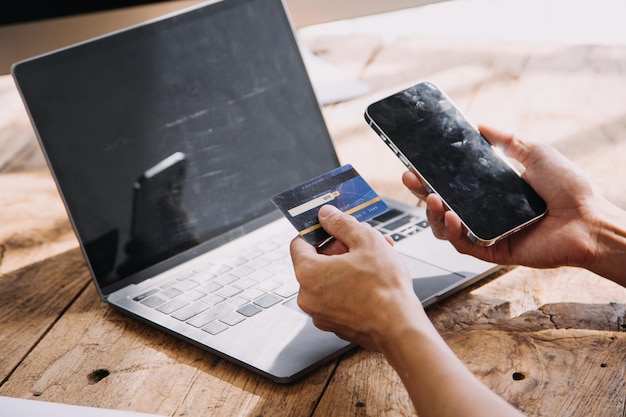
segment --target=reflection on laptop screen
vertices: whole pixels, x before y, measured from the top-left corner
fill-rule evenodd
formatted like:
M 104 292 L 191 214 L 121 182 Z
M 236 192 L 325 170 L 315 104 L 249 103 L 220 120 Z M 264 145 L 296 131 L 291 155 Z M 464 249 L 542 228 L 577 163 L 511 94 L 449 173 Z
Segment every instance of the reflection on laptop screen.
M 29 83 L 20 87 L 25 98 L 78 234 L 100 287 L 116 282 L 181 253 L 196 252 L 258 218 L 274 211 L 270 196 L 339 165 L 316 100 L 303 76 L 301 57 L 294 53 L 292 33 L 279 1 L 251 1 L 227 0 L 215 7 L 192 10 L 179 16 L 96 40 L 98 48 L 82 46 L 44 57 L 28 66 L 15 68 L 16 75 L 29 78 Z

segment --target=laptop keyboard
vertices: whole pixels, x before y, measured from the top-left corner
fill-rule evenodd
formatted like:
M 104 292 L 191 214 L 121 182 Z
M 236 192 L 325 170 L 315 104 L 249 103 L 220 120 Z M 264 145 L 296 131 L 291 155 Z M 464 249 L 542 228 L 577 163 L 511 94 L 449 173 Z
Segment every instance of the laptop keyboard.
M 286 228 L 284 235 L 275 235 L 273 239 L 252 245 L 248 249 L 229 255 L 222 254 L 219 259 L 210 259 L 190 272 L 171 279 L 158 287 L 147 291 L 133 298 L 133 300 L 214 335 L 218 334 L 267 309 L 289 299 L 297 294 L 299 286 L 295 278 L 288 250 L 288 243 L 294 235 L 293 229 Z
M 271 239 L 250 245 L 247 249 L 237 251 L 229 255 L 220 254 L 219 259 L 215 257 L 203 262 L 202 266 L 197 266 L 191 271 L 172 278 L 168 281 L 133 298 L 137 302 L 192 326 L 203 330 L 210 334 L 216 335 L 273 306 L 289 300 L 298 293 L 299 286 L 295 278 L 288 250 L 288 243 L 294 235 L 293 229 L 286 227 Z M 399 241 L 428 227 L 428 222 L 424 219 L 396 209 L 391 209 L 385 213 L 369 221 L 371 225 L 382 233 L 388 235 L 395 241 Z
M 389 235 L 395 243 L 421 231 L 429 227 L 429 223 L 425 218 L 393 208 L 386 212 L 368 221 L 368 223 L 385 235 Z

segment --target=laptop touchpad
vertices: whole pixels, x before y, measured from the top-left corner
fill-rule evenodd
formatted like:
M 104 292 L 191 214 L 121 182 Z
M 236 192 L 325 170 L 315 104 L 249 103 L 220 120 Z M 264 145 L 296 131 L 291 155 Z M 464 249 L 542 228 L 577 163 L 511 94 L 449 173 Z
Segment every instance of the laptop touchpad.
M 415 293 L 423 303 L 431 298 L 445 293 L 449 287 L 453 286 L 466 279 L 462 275 L 456 274 L 409 257 L 403 257 L 405 263 L 408 267 L 413 281 L 413 288 Z

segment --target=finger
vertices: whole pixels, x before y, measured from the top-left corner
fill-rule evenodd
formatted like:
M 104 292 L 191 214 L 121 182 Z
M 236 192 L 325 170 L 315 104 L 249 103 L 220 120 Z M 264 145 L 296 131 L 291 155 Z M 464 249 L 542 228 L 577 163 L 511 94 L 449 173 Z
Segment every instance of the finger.
M 445 229 L 445 239 L 449 241 L 459 253 L 467 254 L 484 259 L 482 257 L 486 255 L 486 248 L 475 244 L 467 236 L 467 232 L 460 219 L 456 214 L 451 211 L 447 211 L 444 219 Z
M 402 182 L 414 195 L 420 199 L 425 200 L 429 193 L 427 191 L 418 175 L 411 171 L 405 171 L 402 176 Z
M 298 236 L 292 240 L 290 244 L 290 253 L 294 267 L 296 267 L 305 261 L 313 258 L 317 253 L 316 249 L 311 245 L 304 240 L 301 236 Z
M 472 244 L 468 238 L 467 238 L 465 230 L 461 221 L 459 217 L 452 211 L 449 211 L 444 214 L 443 225 L 444 223 L 444 235 L 445 239 L 450 241 L 455 247 L 459 246 L 463 246 L 467 243 Z
M 445 239 L 445 232 L 444 217 L 446 210 L 445 206 L 442 200 L 437 194 L 431 194 L 427 197 L 426 202 L 427 206 L 426 211 L 427 217 L 433 233 L 437 238 L 441 239 Z
M 322 245 L 317 247 L 317 252 L 321 254 L 330 255 L 335 255 L 344 253 L 348 251 L 348 247 L 342 242 L 334 238 L 330 238 L 329 240 Z
M 479 125 L 479 131 L 493 146 L 501 148 L 507 156 L 520 162 L 522 165 L 527 166 L 532 158 L 536 155 L 534 144 L 527 142 L 517 135 L 499 130 L 495 128 L 483 125 Z
M 509 133 L 505 133 L 494 128 L 480 125 L 479 130 L 492 145 L 501 147 L 504 151 L 506 155 L 516 160 L 524 166 L 522 175 L 540 195 L 549 192 L 545 187 L 552 187 L 551 183 L 545 181 L 544 175 L 546 166 L 554 167 L 555 165 L 571 163 L 563 155 L 554 148 L 548 145 L 532 142 L 528 142 L 518 136 Z
M 507 132 L 501 130 L 487 125 L 483 125 L 479 124 L 478 127 L 479 132 L 494 146 L 500 146 L 504 147 L 508 145 L 514 138 L 514 134 Z
M 359 223 L 357 219 L 350 215 L 344 213 L 332 205 L 323 205 L 318 212 L 318 220 L 326 232 L 341 242 L 348 248 L 356 246 L 367 240 L 370 235 L 369 231 L 374 231 L 365 224 Z

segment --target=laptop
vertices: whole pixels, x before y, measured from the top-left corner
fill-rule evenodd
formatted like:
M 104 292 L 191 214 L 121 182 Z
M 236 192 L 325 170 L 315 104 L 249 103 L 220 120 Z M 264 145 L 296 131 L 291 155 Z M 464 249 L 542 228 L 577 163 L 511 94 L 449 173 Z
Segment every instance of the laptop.
M 310 318 L 297 307 L 297 285 L 287 247 L 296 232 L 274 207 L 270 196 L 340 166 L 282 0 L 228 0 L 214 1 L 15 64 L 11 70 L 71 220 L 100 297 L 112 307 L 279 383 L 291 382 L 353 347 L 349 343 L 314 327 Z M 458 254 L 448 243 L 437 241 L 428 229 L 423 210 L 385 199 L 391 210 L 371 222 L 376 228 L 392 236 L 412 273 L 416 293 L 426 306 L 482 278 L 497 266 Z

